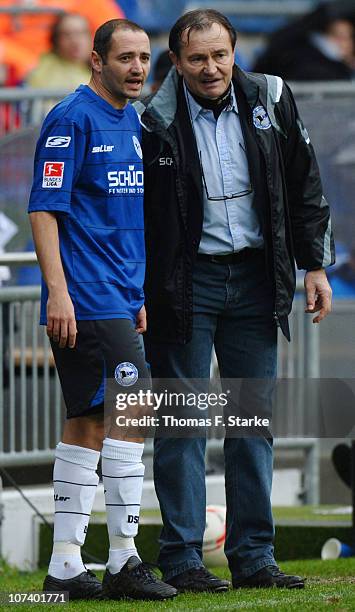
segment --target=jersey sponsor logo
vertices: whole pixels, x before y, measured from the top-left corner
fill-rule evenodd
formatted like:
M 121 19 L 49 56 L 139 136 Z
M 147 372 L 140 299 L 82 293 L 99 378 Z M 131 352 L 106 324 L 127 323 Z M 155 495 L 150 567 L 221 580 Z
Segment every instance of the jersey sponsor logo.
M 137 154 L 140 158 L 141 159 L 143 158 L 143 154 L 142 152 L 141 145 L 138 139 L 134 134 L 132 137 L 132 139 L 135 150 Z
M 129 362 L 123 362 L 118 364 L 115 370 L 114 376 L 118 384 L 125 386 L 130 386 L 136 383 L 138 379 L 138 370 L 135 365 Z
M 174 163 L 172 158 L 170 157 L 161 157 L 163 158 L 159 158 L 159 165 L 162 166 L 172 166 L 173 164 Z
M 139 523 L 139 516 L 135 515 L 128 515 L 127 522 L 130 523 L 135 523 L 135 524 Z
M 92 147 L 92 153 L 97 153 L 112 152 L 113 148 L 114 150 L 114 145 L 110 145 L 100 144 L 102 145 Z
M 48 137 L 45 146 L 47 148 L 68 148 L 71 141 L 71 137 L 69 136 L 50 136 L 52 137 Z
M 70 497 L 68 496 L 60 496 L 57 494 L 55 494 L 54 497 L 54 501 L 58 501 L 65 502 L 68 500 L 70 500 Z
M 258 129 L 266 130 L 270 128 L 271 126 L 271 122 L 267 113 L 263 106 L 257 106 L 253 111 L 253 120 L 254 126 Z
M 125 194 L 123 193 L 132 194 L 143 193 L 144 177 L 143 171 L 139 170 L 135 170 L 135 165 L 129 165 L 128 170 L 112 171 L 108 172 L 107 175 L 109 186 L 109 193 L 112 194 Z
M 54 162 L 46 161 L 44 164 L 42 186 L 44 188 L 59 188 L 62 186 L 64 171 L 65 162 Z

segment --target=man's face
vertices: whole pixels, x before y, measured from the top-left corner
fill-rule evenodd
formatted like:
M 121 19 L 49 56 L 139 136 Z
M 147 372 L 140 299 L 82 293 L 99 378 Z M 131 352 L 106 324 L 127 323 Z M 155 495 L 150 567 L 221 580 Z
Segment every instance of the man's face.
M 340 53 L 341 59 L 344 61 L 349 61 L 353 58 L 354 52 L 354 27 L 350 21 L 344 20 L 339 19 L 334 21 L 329 27 L 327 33 L 328 38 L 335 44 L 338 49 Z
M 59 27 L 57 38 L 56 49 L 58 55 L 71 62 L 83 62 L 87 63 L 90 59 L 90 54 L 92 42 L 88 24 L 86 20 L 79 15 L 69 14 L 63 18 Z
M 182 38 L 179 57 L 172 53 L 171 57 L 179 73 L 184 79 L 189 90 L 196 95 L 209 99 L 216 99 L 226 91 L 231 81 L 234 62 L 234 52 L 229 33 L 224 27 L 217 23 L 213 23 L 210 28 L 199 30 L 191 30 L 189 37 L 185 31 Z
M 150 65 L 150 43 L 146 32 L 127 30 L 116 30 L 112 35 L 110 48 L 105 64 L 98 55 L 95 60 L 99 59 L 100 80 L 105 89 L 119 102 L 126 103 L 128 99 L 136 99 L 140 96 L 144 84 L 149 73 Z

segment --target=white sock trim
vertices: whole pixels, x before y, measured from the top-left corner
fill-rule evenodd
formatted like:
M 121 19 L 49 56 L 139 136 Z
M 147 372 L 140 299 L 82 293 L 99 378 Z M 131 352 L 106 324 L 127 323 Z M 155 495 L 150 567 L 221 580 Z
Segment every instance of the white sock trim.
M 118 459 L 124 461 L 141 462 L 141 460 L 144 448 L 144 443 L 139 443 L 116 440 L 109 438 L 105 438 L 103 442 L 102 452 L 101 453 L 102 457 L 109 459 Z
M 81 557 L 81 546 L 70 542 L 54 542 L 53 545 L 53 549 L 52 554 L 77 555 Z
M 144 443 L 140 443 L 123 440 L 108 438 L 107 436 L 105 439 L 106 444 L 114 446 L 118 446 L 124 448 L 124 447 L 129 448 L 135 448 L 133 447 L 140 448 L 144 448 Z
M 60 442 L 59 442 L 56 448 L 55 455 L 56 458 L 85 467 L 92 470 L 96 470 L 97 468 L 100 457 L 100 452 L 92 449 L 87 448 L 74 445 L 70 445 Z
M 134 538 L 128 537 L 122 537 L 113 535 L 111 536 L 110 537 L 110 550 L 135 549 L 136 549 Z

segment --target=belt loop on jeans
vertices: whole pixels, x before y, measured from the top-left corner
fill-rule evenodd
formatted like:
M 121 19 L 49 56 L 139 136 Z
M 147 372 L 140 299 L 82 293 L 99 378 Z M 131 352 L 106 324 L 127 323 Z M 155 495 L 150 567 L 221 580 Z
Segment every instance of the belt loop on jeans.
M 207 261 L 211 263 L 222 264 L 237 264 L 251 259 L 257 255 L 261 255 L 264 251 L 262 249 L 258 249 L 246 247 L 240 251 L 224 255 L 200 254 L 199 252 L 195 258 L 199 261 Z

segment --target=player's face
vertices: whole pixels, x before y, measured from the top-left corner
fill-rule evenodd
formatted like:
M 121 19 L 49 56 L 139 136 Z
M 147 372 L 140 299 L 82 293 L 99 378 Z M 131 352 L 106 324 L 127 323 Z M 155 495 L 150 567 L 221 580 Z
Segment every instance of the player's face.
M 201 97 L 209 99 L 216 99 L 226 91 L 231 81 L 234 62 L 234 51 L 228 31 L 218 23 L 213 23 L 210 28 L 199 31 L 192 30 L 189 34 L 185 31 L 182 38 L 179 57 L 172 53 L 171 57 L 179 73 L 184 79 L 191 92 Z
M 148 36 L 145 32 L 126 30 L 116 30 L 112 36 L 110 49 L 108 53 L 106 62 L 102 63 L 101 72 L 101 80 L 102 84 L 116 100 L 125 103 L 130 99 L 135 99 L 139 97 L 142 91 L 143 86 L 149 73 L 150 65 L 150 44 Z

